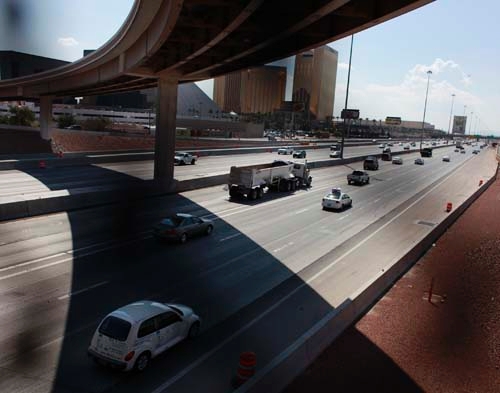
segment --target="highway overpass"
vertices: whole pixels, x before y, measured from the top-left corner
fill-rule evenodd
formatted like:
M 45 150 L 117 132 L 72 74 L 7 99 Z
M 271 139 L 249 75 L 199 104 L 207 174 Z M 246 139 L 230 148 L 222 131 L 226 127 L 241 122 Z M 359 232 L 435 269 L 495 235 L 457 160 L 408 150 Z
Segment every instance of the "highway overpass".
M 250 0 L 235 1 L 231 0 L 168 0 L 158 1 L 136 0 L 128 17 L 117 33 L 103 46 L 91 54 L 69 65 L 34 75 L 0 82 L 0 98 L 16 100 L 25 99 L 39 99 L 41 110 L 41 136 L 49 140 L 49 118 L 53 98 L 59 96 L 82 96 L 134 90 L 150 87 L 158 87 L 158 115 L 156 119 L 155 178 L 163 188 L 169 189 L 173 176 L 172 154 L 174 150 L 177 85 L 182 82 L 201 80 L 245 68 L 264 64 L 353 34 L 403 14 L 431 2 L 433 0 L 321 0 L 302 2 Z

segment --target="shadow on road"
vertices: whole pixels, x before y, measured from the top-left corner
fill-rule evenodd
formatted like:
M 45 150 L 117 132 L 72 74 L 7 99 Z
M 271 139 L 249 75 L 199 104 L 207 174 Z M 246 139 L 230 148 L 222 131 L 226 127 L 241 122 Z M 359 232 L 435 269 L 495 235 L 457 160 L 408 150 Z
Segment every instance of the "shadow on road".
M 40 273 L 50 276 L 36 283 L 41 299 L 35 299 L 16 315 L 22 318 L 19 335 L 13 341 L 17 355 L 10 365 L 20 374 L 36 378 L 44 374 L 51 381 L 50 363 L 58 362 L 52 392 L 112 392 L 151 391 L 167 379 L 176 376 L 241 328 L 249 324 L 263 312 L 256 304 L 268 308 L 305 283 L 262 246 L 210 211 L 181 195 L 170 195 L 139 200 L 135 191 L 129 200 L 124 189 L 121 196 L 124 202 L 111 205 L 68 212 L 67 217 L 71 227 L 72 250 L 68 250 L 71 260 L 57 267 L 60 271 Z M 195 341 L 183 343 L 157 358 L 144 374 L 124 374 L 96 366 L 85 354 L 97 324 L 108 313 L 119 307 L 141 299 L 181 303 L 191 306 L 203 319 L 202 335 Z M 216 223 L 213 235 L 192 239 L 185 245 L 159 243 L 152 235 L 152 226 L 162 218 L 174 212 L 188 213 L 213 219 Z M 271 324 L 264 323 L 260 334 L 252 336 L 252 348 L 260 349 L 258 355 L 262 365 L 303 334 L 302 323 L 313 323 L 305 318 L 292 315 L 293 324 L 286 318 Z M 63 169 L 53 176 L 47 171 L 33 169 L 30 173 L 51 189 L 67 188 L 68 181 L 84 186 L 98 182 L 124 185 L 145 183 L 137 178 L 93 166 L 89 179 L 80 179 L 74 169 L 67 173 Z M 332 310 L 332 306 L 307 285 L 301 292 L 301 302 L 319 318 Z M 214 383 L 208 388 L 198 388 L 198 392 L 226 391 L 237 367 L 231 357 L 223 367 L 226 374 L 207 376 Z M 372 346 L 364 363 L 385 363 L 388 371 L 398 371 L 396 365 L 390 363 Z M 68 297 L 47 298 L 47 294 L 64 281 L 70 283 Z M 236 359 L 239 351 L 248 350 L 247 343 L 237 343 Z M 49 349 L 55 345 L 60 347 L 56 361 Z M 58 326 L 62 329 L 60 334 L 53 333 Z M 421 391 L 406 389 L 407 393 Z M 64 337 L 60 343 L 55 337 Z

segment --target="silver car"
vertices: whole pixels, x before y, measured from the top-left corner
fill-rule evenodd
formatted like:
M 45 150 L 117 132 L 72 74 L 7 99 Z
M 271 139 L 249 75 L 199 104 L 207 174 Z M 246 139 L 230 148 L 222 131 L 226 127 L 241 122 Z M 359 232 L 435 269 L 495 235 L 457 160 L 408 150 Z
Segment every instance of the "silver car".
M 348 194 L 344 193 L 338 188 L 334 188 L 331 193 L 329 193 L 323 197 L 322 202 L 322 206 L 323 210 L 330 209 L 340 210 L 352 206 L 352 200 Z
M 160 239 L 171 240 L 175 240 L 184 243 L 191 237 L 199 235 L 208 235 L 212 233 L 214 228 L 212 220 L 207 219 L 188 214 L 178 213 L 163 219 L 152 229 L 155 236 Z

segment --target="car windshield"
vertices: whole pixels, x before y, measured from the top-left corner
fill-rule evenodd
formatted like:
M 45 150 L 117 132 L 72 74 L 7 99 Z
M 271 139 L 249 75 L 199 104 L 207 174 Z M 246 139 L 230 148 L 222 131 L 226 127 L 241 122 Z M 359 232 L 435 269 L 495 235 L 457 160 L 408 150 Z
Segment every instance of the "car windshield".
M 359 171 L 353 171 L 353 172 L 352 174 L 356 176 L 360 176 L 363 175 L 363 172 Z
M 107 316 L 101 324 L 98 330 L 100 333 L 111 338 L 115 339 L 119 341 L 126 341 L 129 334 L 131 328 L 131 324 L 127 321 L 113 316 Z
M 161 220 L 160 224 L 171 227 L 175 227 L 179 226 L 182 221 L 182 219 L 177 216 L 172 216 Z

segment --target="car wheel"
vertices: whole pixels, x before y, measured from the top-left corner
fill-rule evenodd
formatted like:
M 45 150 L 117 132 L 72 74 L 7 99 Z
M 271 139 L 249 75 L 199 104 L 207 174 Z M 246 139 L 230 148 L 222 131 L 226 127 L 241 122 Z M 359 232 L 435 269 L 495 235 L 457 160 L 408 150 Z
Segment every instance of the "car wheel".
M 200 323 L 198 322 L 194 322 L 191 326 L 188 333 L 188 337 L 191 339 L 199 335 L 200 329 Z
M 180 165 L 185 165 L 185 163 L 182 159 L 182 161 L 180 161 Z
M 184 244 L 185 243 L 187 242 L 188 238 L 187 233 L 182 233 L 179 239 L 180 243 Z
M 348 205 L 350 207 L 354 206 L 353 205 L 352 200 L 351 200 Z
M 213 226 L 211 225 L 209 225 L 206 230 L 205 233 L 206 235 L 210 235 L 213 231 Z
M 369 184 L 370 183 L 370 179 L 369 178 L 366 180 L 366 184 Z
M 149 364 L 150 356 L 149 352 L 143 352 L 136 360 L 134 367 L 136 371 L 141 372 L 142 372 L 146 369 Z
M 349 180 L 348 181 L 348 185 L 351 185 L 352 182 Z
M 257 198 L 260 199 L 263 197 L 264 192 L 262 188 L 259 188 L 257 191 Z

